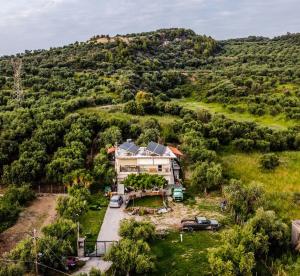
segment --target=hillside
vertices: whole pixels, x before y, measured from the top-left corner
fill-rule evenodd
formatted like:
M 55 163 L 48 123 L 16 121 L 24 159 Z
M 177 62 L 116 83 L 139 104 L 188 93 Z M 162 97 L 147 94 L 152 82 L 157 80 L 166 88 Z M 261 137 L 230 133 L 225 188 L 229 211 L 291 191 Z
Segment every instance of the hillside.
M 271 253 L 273 244 L 279 248 L 273 255 L 266 251 L 254 251 L 251 271 L 260 273 L 267 271 L 278 272 L 281 266 L 275 267 L 274 259 L 287 265 L 287 273 L 291 268 L 287 260 L 282 257 L 286 251 L 290 221 L 299 217 L 299 193 L 300 107 L 300 34 L 289 34 L 273 38 L 257 37 L 240 38 L 220 41 L 185 29 L 163 29 L 155 31 L 114 37 L 96 36 L 87 41 L 48 50 L 27 51 L 18 55 L 0 57 L 0 184 L 7 188 L 13 185 L 39 187 L 71 185 L 78 182 L 97 191 L 113 183 L 115 174 L 104 149 L 129 138 L 135 140 L 138 145 L 145 145 L 151 140 L 179 147 L 185 155 L 181 163 L 183 170 L 184 182 L 191 197 L 201 197 L 208 192 L 215 204 L 213 208 L 219 210 L 217 202 L 222 196 L 248 204 L 227 209 L 228 221 L 224 222 L 225 230 L 232 229 L 248 230 L 241 227 L 249 221 L 254 224 L 257 214 L 263 216 L 259 207 L 275 211 L 283 234 L 265 245 Z M 12 225 L 18 216 L 0 198 L 0 216 L 3 220 L 2 230 Z M 22 91 L 21 96 L 17 98 L 12 60 L 22 60 L 20 84 Z M 213 263 L 206 255 L 201 261 Z M 268 219 L 273 220 L 275 215 L 268 214 Z M 234 198 L 234 192 L 243 194 Z

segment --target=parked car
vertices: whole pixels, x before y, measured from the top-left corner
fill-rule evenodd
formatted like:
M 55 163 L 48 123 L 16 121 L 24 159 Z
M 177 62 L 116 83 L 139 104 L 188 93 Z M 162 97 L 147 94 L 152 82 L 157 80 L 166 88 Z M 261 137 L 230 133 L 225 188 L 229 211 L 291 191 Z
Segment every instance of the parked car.
M 121 195 L 114 195 L 110 198 L 110 202 L 109 206 L 113 208 L 119 208 L 121 207 L 123 203 L 123 199 Z
M 76 257 L 67 257 L 66 262 L 66 270 L 68 271 L 69 269 L 73 269 L 75 266 L 76 268 L 76 266 L 78 262 L 78 258 Z
M 205 218 L 207 217 L 197 217 L 197 216 L 193 219 L 183 219 L 181 222 L 181 229 L 185 231 L 204 230 L 217 230 L 220 226 L 219 222 L 217 220 L 211 219 L 212 220 Z
M 173 200 L 178 202 L 183 201 L 183 188 L 181 187 L 176 187 L 178 188 L 174 188 L 173 191 L 172 196 Z

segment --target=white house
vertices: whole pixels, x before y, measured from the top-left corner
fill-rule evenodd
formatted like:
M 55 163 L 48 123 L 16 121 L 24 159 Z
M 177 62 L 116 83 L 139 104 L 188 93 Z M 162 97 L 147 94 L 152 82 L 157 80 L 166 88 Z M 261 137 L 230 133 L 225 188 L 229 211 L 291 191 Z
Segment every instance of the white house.
M 147 147 L 139 147 L 130 140 L 114 148 L 115 160 L 115 168 L 117 175 L 117 184 L 122 184 L 123 180 L 130 174 L 135 174 L 144 173 L 162 175 L 167 181 L 169 185 L 175 184 L 179 179 L 179 172 L 180 168 L 178 162 L 177 164 L 178 155 L 182 155 L 178 149 L 174 150 L 175 148 L 170 147 L 161 145 L 154 142 L 150 142 Z

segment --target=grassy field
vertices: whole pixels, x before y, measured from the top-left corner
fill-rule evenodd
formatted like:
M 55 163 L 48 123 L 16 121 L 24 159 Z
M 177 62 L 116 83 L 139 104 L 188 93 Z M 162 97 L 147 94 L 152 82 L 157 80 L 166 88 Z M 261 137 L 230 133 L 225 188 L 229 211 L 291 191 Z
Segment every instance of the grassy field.
M 163 206 L 163 201 L 161 196 L 146 196 L 148 197 L 138 198 L 133 201 L 132 199 L 129 203 L 128 206 L 129 207 L 145 207 L 154 208 L 158 208 Z
M 280 158 L 280 165 L 274 171 L 265 171 L 260 169 L 259 164 L 259 159 L 262 154 L 256 153 L 227 153 L 222 156 L 225 172 L 232 178 L 240 179 L 247 184 L 253 181 L 261 183 L 269 194 L 273 193 L 280 196 L 275 199 L 271 198 L 277 206 L 282 204 L 281 212 L 286 212 L 287 217 L 294 219 L 299 218 L 300 214 L 300 208 L 292 202 L 294 192 L 300 192 L 300 152 L 283 152 L 277 154 Z
M 231 119 L 239 121 L 253 121 L 261 125 L 273 128 L 281 129 L 291 127 L 297 125 L 296 121 L 286 119 L 283 114 L 275 116 L 272 116 L 268 114 L 261 116 L 254 115 L 247 112 L 241 113 L 232 111 L 225 107 L 219 103 L 208 103 L 196 101 L 190 98 L 175 100 L 173 101 L 187 108 L 192 110 L 196 110 L 199 108 L 203 108 L 208 110 L 213 113 L 222 114 Z
M 243 153 L 225 154 L 222 158 L 226 168 L 233 178 L 239 178 L 246 183 L 253 181 L 257 181 L 263 183 L 267 191 L 295 192 L 299 192 L 300 186 L 300 152 L 283 152 L 277 154 L 280 158 L 280 166 L 272 171 L 264 171 L 259 168 L 259 159 L 262 154 L 258 153 Z
M 219 233 L 207 231 L 199 231 L 201 232 L 183 233 L 183 242 L 180 241 L 180 236 L 179 232 L 173 232 L 167 235 L 164 239 L 155 241 L 151 246 L 153 252 L 157 257 L 156 267 L 157 269 L 152 275 L 170 275 L 174 276 L 185 275 L 210 275 L 210 270 L 207 257 L 207 250 L 208 248 L 217 246 L 219 241 Z
M 117 119 L 136 120 L 142 123 L 144 122 L 150 118 L 154 118 L 158 120 L 158 121 L 162 126 L 162 127 L 171 123 L 175 121 L 173 120 L 179 119 L 178 117 L 170 115 L 165 115 L 161 116 L 157 115 L 143 115 L 145 116 L 133 115 L 125 113 L 123 113 L 120 109 L 120 108 L 119 104 L 116 108 L 111 106 L 107 107 L 101 107 L 103 106 L 84 108 L 77 111 L 84 114 L 95 114 L 101 117 L 102 118 L 108 119 L 113 118 Z

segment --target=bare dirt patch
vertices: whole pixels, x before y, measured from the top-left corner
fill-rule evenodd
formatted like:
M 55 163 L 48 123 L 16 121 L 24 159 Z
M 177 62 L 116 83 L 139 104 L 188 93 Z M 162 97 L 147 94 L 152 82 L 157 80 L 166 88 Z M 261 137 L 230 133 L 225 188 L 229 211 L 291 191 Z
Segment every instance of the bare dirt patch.
M 182 219 L 187 218 L 192 218 L 197 215 L 198 216 L 204 216 L 211 219 L 215 219 L 220 220 L 226 216 L 220 211 L 219 204 L 222 198 L 214 197 L 212 198 L 208 197 L 205 198 L 196 198 L 196 203 L 193 205 L 186 205 L 182 203 L 176 203 L 172 202 L 168 205 L 172 208 L 172 211 L 164 214 L 160 214 L 140 216 L 136 216 L 136 219 L 139 220 L 145 219 L 149 220 L 155 224 L 157 230 L 179 229 Z
M 49 224 L 55 220 L 56 216 L 56 212 L 55 208 L 57 195 L 44 195 L 40 196 L 32 202 L 30 206 L 27 207 L 21 212 L 16 224 L 11 227 L 0 234 L 0 256 L 4 253 L 9 251 L 19 242 L 26 237 L 28 237 L 28 233 L 33 233 L 33 229 L 36 229 L 39 233 L 43 226 Z
M 95 41 L 98 43 L 102 44 L 106 44 L 112 42 L 114 42 L 118 40 L 125 42 L 127 44 L 129 44 L 130 40 L 132 40 L 132 38 L 128 37 L 120 36 L 116 36 L 114 37 L 100 37 L 95 40 L 94 40 L 90 40 L 94 42 Z

